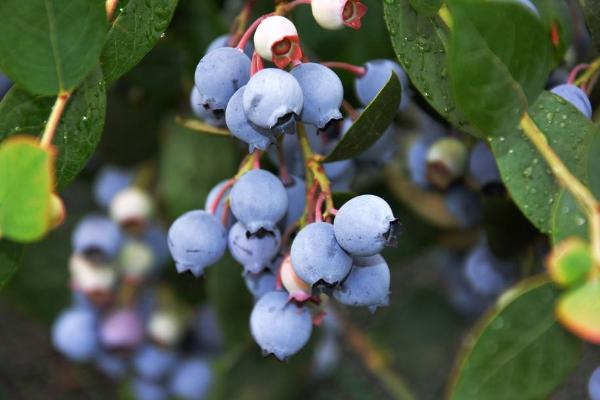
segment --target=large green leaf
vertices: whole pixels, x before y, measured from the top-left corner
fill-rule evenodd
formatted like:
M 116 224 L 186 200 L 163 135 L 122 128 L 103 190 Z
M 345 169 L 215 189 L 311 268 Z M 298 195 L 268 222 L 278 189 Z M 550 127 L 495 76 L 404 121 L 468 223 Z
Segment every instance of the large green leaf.
M 485 2 L 469 0 L 453 0 L 448 2 L 453 19 L 449 56 L 449 72 L 456 103 L 463 115 L 486 135 L 504 134 L 516 127 L 528 104 L 533 102 L 543 89 L 552 65 L 550 42 L 539 18 L 524 6 L 518 3 L 494 0 Z
M 104 1 L 60 0 L 1 0 L 0 5 L 0 69 L 14 81 L 31 92 L 46 95 L 54 95 L 62 91 L 71 91 L 84 79 L 97 63 L 105 38 L 107 26 Z
M 551 232 L 553 210 L 562 190 L 545 161 L 528 139 L 519 130 L 508 135 L 490 138 L 491 145 L 504 181 L 514 200 L 521 210 L 537 228 L 544 232 Z M 530 116 L 545 135 L 549 144 L 574 175 L 586 181 L 586 151 L 596 128 L 574 107 L 561 98 L 548 92 L 543 92 L 529 110 Z
M 440 8 L 442 4 L 442 0 L 410 0 L 411 6 L 420 14 L 432 17 L 437 13 Z
M 519 285 L 508 292 L 500 299 L 495 310 L 482 321 L 467 343 L 461 358 L 455 366 L 454 377 L 449 393 L 449 398 L 454 400 L 469 399 L 503 400 L 507 399 L 534 400 L 545 398 L 560 384 L 577 362 L 580 351 L 580 341 L 562 329 L 556 320 L 554 313 L 554 304 L 558 296 L 557 290 L 546 279 L 534 278 Z
M 0 241 L 0 290 L 4 288 L 16 272 L 20 265 L 23 253 L 23 245 L 14 243 L 5 239 Z
M 69 101 L 56 132 L 53 143 L 57 148 L 56 174 L 58 189 L 62 188 L 78 174 L 94 151 L 102 133 L 106 109 L 106 100 L 105 87 L 100 68 L 97 69 L 76 89 Z M 16 134 L 23 134 L 40 135 L 43 131 L 55 100 L 54 97 L 35 96 L 15 85 L 0 103 L 0 140 Z
M 469 125 L 465 118 L 458 112 L 448 78 L 447 63 L 447 48 L 448 36 L 447 29 L 440 23 L 440 19 L 419 14 L 411 6 L 409 0 L 384 1 L 384 15 L 396 56 L 415 87 L 439 114 L 443 116 L 454 125 L 473 134 L 477 134 L 475 128 Z
M 592 39 L 597 50 L 600 51 L 600 0 L 578 0 L 584 15 L 587 25 L 592 37 Z
M 600 344 L 600 280 L 595 279 L 568 291 L 561 296 L 556 306 L 556 313 L 557 317 L 564 326 L 572 332 L 585 340 L 596 344 Z
M 23 242 L 30 242 L 41 238 L 49 228 L 50 212 L 50 196 L 54 186 L 53 156 L 50 151 L 41 147 L 38 141 L 26 136 L 18 136 L 5 141 L 0 146 L 0 236 Z
M 118 15 L 111 27 L 102 51 L 101 62 L 105 78 L 108 83 L 113 82 L 132 68 L 153 48 L 156 42 L 165 32 L 172 18 L 178 0 L 159 0 L 155 1 L 141 0 L 130 0 Z
M 568 3 L 563 0 L 532 0 L 539 12 L 545 29 L 552 45 L 554 56 L 556 63 L 562 63 L 564 55 L 572 43 L 572 15 Z M 556 38 L 559 41 L 555 42 Z
M 325 162 L 332 162 L 355 157 L 375 143 L 393 121 L 401 100 L 402 87 L 396 74 L 391 74 L 389 79 L 385 86 L 381 89 L 377 95 L 368 105 L 344 135 L 342 139 L 325 159 Z

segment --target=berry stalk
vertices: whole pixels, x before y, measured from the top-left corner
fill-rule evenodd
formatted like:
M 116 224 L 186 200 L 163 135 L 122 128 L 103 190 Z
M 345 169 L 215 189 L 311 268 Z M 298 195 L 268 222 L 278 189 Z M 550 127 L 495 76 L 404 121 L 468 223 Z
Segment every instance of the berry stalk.
M 64 111 L 71 94 L 70 92 L 63 92 L 58 95 L 49 118 L 46 124 L 42 137 L 40 141 L 41 146 L 46 147 L 52 146 L 51 145 L 54 137 L 59 123 L 62 115 Z

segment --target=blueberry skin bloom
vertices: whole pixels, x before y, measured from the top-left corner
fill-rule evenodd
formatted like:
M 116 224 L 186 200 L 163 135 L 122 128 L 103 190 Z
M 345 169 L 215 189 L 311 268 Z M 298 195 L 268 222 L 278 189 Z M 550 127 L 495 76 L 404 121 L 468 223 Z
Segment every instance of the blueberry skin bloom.
M 288 200 L 288 207 L 284 218 L 280 221 L 279 226 L 282 232 L 283 232 L 298 220 L 302 215 L 304 211 L 306 200 L 306 188 L 305 181 L 301 178 L 294 175 L 290 175 L 291 182 L 285 185 L 285 188 Z
M 293 241 L 291 248 L 291 259 L 293 268 L 298 277 L 309 285 L 314 286 L 317 282 L 322 281 L 327 284 L 332 285 L 336 284 L 344 279 L 348 274 L 352 265 L 352 258 L 340 246 L 334 234 L 334 229 L 332 225 L 324 222 L 317 222 L 308 225 L 301 230 Z
M 54 347 L 71 360 L 79 362 L 87 361 L 93 358 L 99 350 L 99 341 L 97 333 L 97 318 L 95 313 L 90 309 L 79 307 L 73 307 L 62 312 L 55 321 L 52 330 L 52 340 Z
M 499 261 L 491 252 L 486 244 L 480 244 L 471 250 L 467 257 L 463 268 L 465 278 L 467 282 L 478 295 L 493 297 L 499 295 L 508 285 L 506 278 L 501 274 L 500 270 L 509 270 L 511 266 L 506 263 Z
M 350 306 L 368 306 L 373 312 L 377 306 L 387 306 L 389 302 L 390 280 L 390 273 L 389 268 L 383 257 L 377 253 L 377 255 L 365 257 L 354 257 L 352 270 L 346 279 L 334 290 L 333 295 L 340 303 Z
M 159 383 L 148 381 L 138 378 L 134 378 L 131 383 L 131 390 L 137 400 L 166 400 L 168 397 L 168 391 Z
M 310 313 L 305 307 L 299 307 L 288 301 L 288 294 L 283 291 L 273 291 L 266 294 L 255 304 L 250 317 L 250 327 L 253 338 L 261 348 L 264 354 L 272 354 L 280 360 L 284 360 L 296 353 L 308 342 L 312 331 L 312 318 Z
M 304 63 L 298 65 L 290 72 L 297 80 L 302 90 L 304 101 L 302 111 L 300 115 L 302 122 L 315 126 L 321 129 L 327 125 L 333 120 L 340 120 L 342 116 L 339 110 L 343 100 L 343 86 L 341 81 L 337 75 L 329 68 L 320 64 L 314 63 Z
M 276 290 L 276 277 L 274 273 L 269 270 L 264 270 L 258 274 L 248 273 L 244 275 L 244 279 L 246 286 L 250 292 L 253 296 L 255 300 L 259 299 L 269 292 Z
M 288 72 L 274 68 L 267 68 L 258 72 L 251 78 L 246 87 L 243 97 L 243 107 L 246 115 L 250 122 L 263 129 L 272 129 L 293 115 L 300 115 L 302 110 L 304 100 L 301 86 L 295 78 Z
M 373 100 L 378 93 L 385 85 L 389 79 L 392 72 L 395 72 L 399 79 L 402 87 L 402 99 L 398 109 L 402 110 L 409 104 L 408 79 L 406 74 L 400 66 L 394 61 L 383 59 L 369 61 L 365 65 L 365 74 L 355 79 L 355 91 L 358 98 L 361 103 L 366 106 Z
M 227 235 L 223 226 L 217 218 L 208 212 L 201 210 L 194 210 L 186 213 L 179 217 L 170 227 L 168 233 L 168 243 L 171 254 L 175 262 L 177 270 L 180 273 L 189 270 L 196 276 L 201 276 L 205 268 L 219 261 L 223 256 L 225 252 L 227 244 Z
M 79 222 L 72 234 L 71 238 L 73 251 L 85 255 L 100 255 L 106 260 L 112 260 L 118 255 L 123 239 L 120 229 L 115 223 L 108 218 L 96 215 L 89 215 Z
M 93 192 L 94 190 L 94 198 L 98 205 L 104 208 L 108 208 L 112 200 L 117 194 L 131 185 L 134 179 L 134 170 L 123 169 L 112 166 L 104 166 L 99 172 L 94 181 Z
M 146 345 L 137 351 L 133 359 L 133 366 L 137 374 L 142 378 L 155 381 L 164 378 L 176 363 L 177 357 L 176 353 L 169 349 L 161 348 L 154 345 Z
M 266 150 L 274 141 L 273 136 L 266 132 L 260 132 L 254 127 L 249 122 L 244 111 L 243 104 L 243 98 L 245 91 L 246 85 L 235 92 L 227 106 L 225 114 L 225 118 L 226 124 L 233 136 L 248 144 L 248 150 L 251 154 L 255 149 Z
M 213 379 L 213 373 L 208 363 L 202 359 L 198 358 L 194 358 L 181 363 L 174 371 L 169 385 L 171 394 L 174 396 L 183 400 L 200 400 L 207 394 L 211 386 Z
M 229 230 L 228 242 L 230 253 L 236 261 L 243 265 L 244 271 L 255 274 L 259 273 L 270 265 L 270 261 L 275 257 L 279 249 L 281 238 L 279 230 L 275 229 L 264 234 L 258 235 L 250 235 L 244 225 L 238 222 Z
M 211 110 L 204 107 L 200 94 L 196 86 L 195 85 L 192 89 L 190 96 L 190 106 L 192 111 L 196 117 L 210 125 L 217 126 L 223 126 L 225 122 L 224 117 L 222 112 L 215 113 Z
M 492 152 L 487 145 L 482 141 L 478 141 L 471 150 L 469 158 L 469 173 L 478 186 L 482 188 L 489 184 L 501 182 L 501 179 L 497 164 Z
M 600 367 L 599 367 L 594 370 L 594 371 L 590 377 L 589 381 L 588 382 L 588 393 L 590 397 L 590 400 L 600 400 Z
M 339 209 L 334 221 L 335 238 L 343 249 L 353 256 L 370 256 L 380 253 L 386 246 L 395 245 L 395 232 L 398 224 L 388 203 L 379 197 L 372 195 L 362 195 L 349 200 Z
M 260 169 L 256 169 L 243 174 L 232 188 L 230 196 L 230 202 L 231 210 L 234 215 L 246 228 L 252 235 L 261 229 L 272 231 L 276 228 L 276 223 L 283 218 L 287 210 L 288 204 L 286 191 L 282 183 L 276 176 L 269 172 Z
M 216 111 L 225 109 L 230 98 L 238 89 L 246 84 L 250 77 L 250 59 L 241 51 L 235 48 L 227 47 L 222 47 L 214 50 L 208 53 L 202 58 L 197 66 L 195 73 L 195 84 L 198 90 L 200 103 L 206 108 Z
M 592 107 L 588 97 L 586 93 L 576 86 L 569 84 L 565 84 L 554 87 L 551 92 L 561 97 L 570 103 L 578 109 L 587 119 L 591 119 L 592 115 Z

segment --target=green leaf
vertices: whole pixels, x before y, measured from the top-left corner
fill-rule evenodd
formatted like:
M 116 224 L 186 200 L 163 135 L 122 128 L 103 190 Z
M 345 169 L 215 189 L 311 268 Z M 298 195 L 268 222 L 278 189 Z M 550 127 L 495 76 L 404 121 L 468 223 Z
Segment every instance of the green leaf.
M 587 275 L 594 265 L 593 259 L 590 247 L 586 242 L 577 237 L 570 237 L 554 247 L 547 261 L 547 266 L 548 272 L 553 281 L 559 285 L 564 286 L 571 286 L 583 282 Z
M 600 51 L 600 0 L 578 0 L 584 15 L 586 23 L 592 37 L 593 42 L 597 50 Z
M 106 98 L 105 87 L 100 68 L 97 69 L 77 88 L 69 100 L 67 106 L 57 130 L 53 143 L 57 149 L 56 172 L 58 189 L 62 188 L 76 176 L 94 152 L 103 131 L 106 108 Z M 46 97 L 34 95 L 20 88 L 15 86 L 8 93 L 0 103 L 0 140 L 18 134 L 28 134 L 37 136 L 42 134 L 47 120 L 51 112 L 56 97 Z
M 411 6 L 420 14 L 431 17 L 435 16 L 442 4 L 442 0 L 410 0 Z
M 397 75 L 393 73 L 386 84 L 379 92 L 376 97 L 372 100 L 344 135 L 342 139 L 325 159 L 325 162 L 330 162 L 337 161 L 354 157 L 371 146 L 384 132 L 392 123 L 397 112 L 398 107 L 401 101 L 402 88 Z
M 50 196 L 53 189 L 53 156 L 48 150 L 41 147 L 38 141 L 26 136 L 18 136 L 5 141 L 0 146 L 0 236 L 23 242 L 30 242 L 41 238 L 49 228 L 50 204 Z
M 576 335 L 587 341 L 591 342 L 595 344 L 600 344 L 600 280 L 593 279 L 582 286 L 568 291 L 560 297 L 556 306 L 556 313 L 559 320 L 565 327 Z
M 0 241 L 0 290 L 2 290 L 14 275 L 18 269 L 21 263 L 23 252 L 23 245 L 8 241 L 5 239 Z
M 105 37 L 107 25 L 104 1 L 58 0 L 3 0 L 0 4 L 0 69 L 14 81 L 32 93 L 47 95 L 54 95 L 62 91 L 71 91 L 84 79 L 97 63 Z
M 453 0 L 448 3 L 452 15 L 453 23 L 449 54 L 449 72 L 457 106 L 466 118 L 487 135 L 497 135 L 515 129 L 528 104 L 533 102 L 543 89 L 552 65 L 550 43 L 538 17 L 525 7 L 517 2 L 458 0 Z
M 535 278 L 524 282 L 512 289 L 501 297 L 495 310 L 482 320 L 463 350 L 463 354 L 455 366 L 454 379 L 451 385 L 449 399 L 455 400 L 470 399 L 502 400 L 507 399 L 546 399 L 576 365 L 580 350 L 580 341 L 563 330 L 557 322 L 554 313 L 554 303 L 559 294 L 552 284 L 545 279 Z
M 475 135 L 480 135 L 476 129 L 468 123 L 464 116 L 457 110 L 453 93 L 448 79 L 447 62 L 447 49 L 448 35 L 446 27 L 441 24 L 440 19 L 418 14 L 411 6 L 408 0 L 384 1 L 384 14 L 393 47 L 398 59 L 414 86 L 437 112 L 458 128 Z
M 490 143 L 498 164 L 502 177 L 514 200 L 526 217 L 540 230 L 547 233 L 551 230 L 554 208 L 563 189 L 559 185 L 547 164 L 528 139 L 518 130 L 508 135 L 490 138 Z M 529 114 L 539 128 L 545 135 L 549 144 L 574 175 L 586 181 L 586 150 L 596 128 L 573 106 L 561 98 L 548 92 L 543 92 L 529 110 Z
M 105 78 L 108 83 L 113 82 L 132 68 L 152 49 L 157 41 L 166 30 L 170 22 L 177 4 L 177 0 L 157 0 L 153 1 L 143 0 L 129 0 L 126 6 L 118 15 L 110 29 L 101 56 L 101 63 Z

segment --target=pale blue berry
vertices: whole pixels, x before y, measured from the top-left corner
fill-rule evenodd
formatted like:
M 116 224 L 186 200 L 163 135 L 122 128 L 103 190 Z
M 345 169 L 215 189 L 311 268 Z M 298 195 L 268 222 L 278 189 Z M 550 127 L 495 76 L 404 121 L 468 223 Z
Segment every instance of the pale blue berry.
M 78 307 L 76 308 L 70 308 L 62 312 L 55 321 L 52 330 L 52 340 L 54 347 L 71 360 L 81 362 L 91 360 L 98 352 L 100 348 L 97 330 L 98 326 L 96 314 L 92 310 L 85 308 Z
M 179 364 L 172 374 L 169 386 L 171 394 L 177 398 L 184 400 L 200 400 L 204 398 L 208 392 L 213 381 L 213 372 L 208 362 L 200 358 L 192 358 Z
M 364 106 L 368 105 L 385 85 L 389 79 L 392 73 L 395 73 L 399 79 L 402 87 L 402 98 L 399 109 L 404 109 L 409 103 L 408 79 L 403 69 L 395 62 L 391 60 L 381 59 L 369 61 L 365 65 L 365 74 L 355 79 L 355 91 L 359 100 Z
M 377 253 L 377 255 L 365 257 L 354 257 L 351 271 L 347 278 L 334 290 L 333 295 L 340 303 L 351 306 L 364 306 L 369 307 L 371 311 L 375 311 L 376 307 L 387 306 L 389 302 L 390 282 L 390 273 L 389 268 L 383 257 Z
M 161 379 L 166 376 L 175 365 L 177 361 L 177 355 L 173 350 L 166 348 L 162 348 L 155 345 L 148 344 L 141 347 L 134 356 L 132 361 L 135 372 L 141 377 L 148 380 L 156 381 Z
M 260 131 L 250 123 L 246 116 L 242 103 L 243 96 L 245 92 L 246 85 L 237 91 L 230 100 L 227 106 L 225 114 L 225 118 L 227 126 L 233 136 L 248 144 L 248 150 L 251 154 L 255 149 L 266 150 L 270 145 L 274 143 L 274 138 L 273 134 L 265 131 Z
M 73 251 L 88 256 L 99 256 L 107 260 L 112 260 L 117 256 L 121 247 L 123 239 L 120 229 L 113 221 L 108 218 L 97 215 L 90 215 L 82 219 L 76 226 L 71 236 Z
M 588 97 L 586 93 L 578 87 L 574 85 L 570 84 L 565 84 L 554 87 L 551 92 L 559 96 L 577 108 L 587 119 L 591 119 L 592 115 L 592 107 Z
M 269 266 L 271 261 L 277 255 L 281 241 L 281 235 L 277 228 L 258 234 L 250 234 L 244 225 L 238 222 L 229 230 L 228 241 L 229 250 L 234 259 L 244 267 L 244 272 L 257 274 Z

